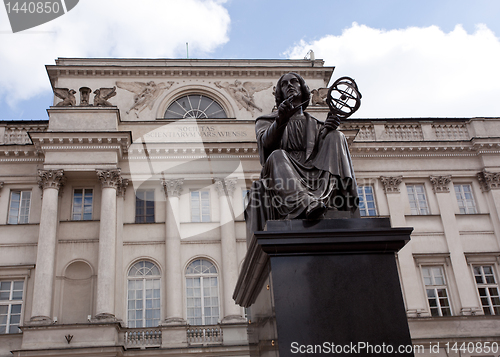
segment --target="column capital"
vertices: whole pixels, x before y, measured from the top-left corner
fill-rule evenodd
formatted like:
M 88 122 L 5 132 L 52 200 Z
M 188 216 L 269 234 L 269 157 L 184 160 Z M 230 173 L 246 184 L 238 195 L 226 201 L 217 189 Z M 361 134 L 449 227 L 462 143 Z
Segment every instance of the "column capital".
M 117 189 L 117 196 L 124 197 L 125 197 L 126 189 L 129 183 L 129 180 L 127 179 L 122 178 L 120 183 L 118 184 Z
M 433 191 L 436 193 L 448 193 L 449 191 L 449 187 L 448 185 L 451 181 L 451 175 L 441 176 L 430 175 L 429 178 L 433 186 Z
M 385 193 L 387 194 L 392 193 L 400 193 L 399 186 L 402 182 L 402 176 L 389 177 L 385 176 L 381 176 L 379 179 L 383 185 Z
M 167 198 L 170 197 L 179 197 L 182 191 L 183 181 L 184 179 L 180 178 L 182 179 L 163 179 L 161 180 L 164 191 Z
M 64 185 L 66 181 L 66 177 L 64 176 L 64 172 L 61 168 L 61 170 L 38 170 L 38 185 L 42 191 L 47 188 L 54 188 L 58 190 Z
M 483 191 L 485 192 L 489 191 L 493 189 L 500 189 L 500 173 L 492 173 L 485 170 L 482 170 L 484 171 L 478 173 L 477 176 L 479 182 Z
M 121 176 L 121 170 L 119 169 L 105 170 L 101 170 L 97 169 L 96 172 L 98 178 L 103 188 L 114 188 L 118 189 L 118 187 L 122 184 L 123 180 Z
M 225 195 L 231 197 L 235 191 L 237 182 L 237 178 L 227 178 L 223 179 L 219 178 L 214 178 L 214 181 L 216 186 L 216 190 L 219 196 L 219 197 Z

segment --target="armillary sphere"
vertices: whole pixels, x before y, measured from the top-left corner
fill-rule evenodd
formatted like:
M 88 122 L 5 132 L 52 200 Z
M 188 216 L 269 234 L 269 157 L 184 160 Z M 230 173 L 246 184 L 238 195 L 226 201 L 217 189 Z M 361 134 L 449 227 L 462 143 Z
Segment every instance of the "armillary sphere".
M 334 82 L 329 88 L 326 100 L 332 114 L 336 115 L 341 119 L 347 118 L 359 109 L 362 96 L 358 89 L 356 82 L 351 77 L 341 77 Z

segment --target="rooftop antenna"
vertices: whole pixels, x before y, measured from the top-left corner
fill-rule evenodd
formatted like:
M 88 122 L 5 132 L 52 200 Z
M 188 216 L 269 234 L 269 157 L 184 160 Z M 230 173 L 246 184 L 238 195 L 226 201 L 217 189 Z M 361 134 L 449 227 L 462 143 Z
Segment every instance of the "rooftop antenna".
M 315 55 L 313 50 L 311 50 L 313 49 L 309 50 L 304 58 L 305 59 L 307 60 L 308 58 L 312 63 L 312 67 L 314 67 Z M 308 57 L 309 55 L 309 59 Z
M 189 59 L 188 44 L 188 42 L 186 42 L 186 53 L 187 59 Z

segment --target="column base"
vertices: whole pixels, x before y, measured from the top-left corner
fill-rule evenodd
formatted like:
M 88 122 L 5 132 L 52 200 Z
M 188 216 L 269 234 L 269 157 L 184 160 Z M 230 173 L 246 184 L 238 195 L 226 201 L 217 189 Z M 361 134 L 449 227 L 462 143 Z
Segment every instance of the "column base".
M 115 315 L 108 313 L 102 313 L 95 315 L 91 322 L 116 322 L 120 321 L 115 317 Z
M 162 324 L 161 322 L 161 326 L 182 326 L 187 325 L 187 321 L 180 317 L 170 317 L 166 319 L 165 320 Z
M 25 323 L 28 325 L 50 325 L 56 323 L 50 317 L 46 316 L 34 316 L 32 317 L 31 317 L 29 322 Z
M 236 324 L 246 323 L 246 319 L 240 315 L 227 315 L 229 316 L 225 316 L 221 321 L 222 324 L 229 324 L 238 323 Z

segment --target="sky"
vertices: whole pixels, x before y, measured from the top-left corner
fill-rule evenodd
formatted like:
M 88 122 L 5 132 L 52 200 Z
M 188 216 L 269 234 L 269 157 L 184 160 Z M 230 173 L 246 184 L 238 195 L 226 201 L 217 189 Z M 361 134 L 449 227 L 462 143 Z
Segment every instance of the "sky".
M 77 6 L 61 17 L 31 29 L 13 34 L 4 8 L 0 8 L 0 119 L 48 119 L 46 111 L 54 99 L 45 68 L 59 57 L 174 58 L 219 59 L 302 59 L 312 49 L 317 59 L 323 59 L 326 66 L 336 66 L 332 80 L 345 76 L 354 77 L 363 96 L 361 108 L 352 116 L 358 118 L 452 117 L 500 117 L 500 0 L 314 0 L 310 1 L 280 0 L 80 0 Z

